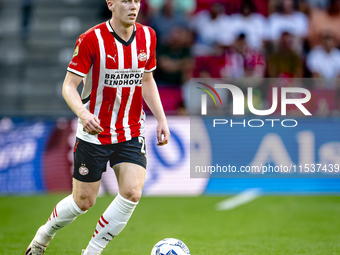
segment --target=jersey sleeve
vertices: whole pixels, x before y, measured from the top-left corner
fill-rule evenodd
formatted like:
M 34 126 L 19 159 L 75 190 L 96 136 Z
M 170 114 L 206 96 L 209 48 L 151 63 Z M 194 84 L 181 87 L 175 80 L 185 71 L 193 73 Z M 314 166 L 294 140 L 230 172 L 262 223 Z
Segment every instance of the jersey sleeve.
M 92 65 L 93 53 L 94 51 L 92 43 L 91 45 L 91 41 L 89 38 L 86 34 L 82 34 L 77 40 L 75 47 L 75 50 L 71 61 L 68 66 L 67 71 L 68 71 L 77 75 L 83 77 L 88 73 Z
M 155 70 L 156 68 L 156 43 L 157 39 L 156 38 L 156 34 L 154 30 L 150 28 L 149 27 L 150 35 L 150 56 L 146 64 L 145 68 L 145 72 L 151 72 Z

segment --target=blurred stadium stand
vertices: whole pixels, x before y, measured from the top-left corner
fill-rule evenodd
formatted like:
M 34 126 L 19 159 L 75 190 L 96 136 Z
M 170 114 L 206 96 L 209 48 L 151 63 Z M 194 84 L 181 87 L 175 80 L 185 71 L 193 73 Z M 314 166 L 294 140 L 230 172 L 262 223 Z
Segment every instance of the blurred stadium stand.
M 340 0 L 190 0 L 190 4 L 178 8 L 169 2 L 178 0 L 142 0 L 139 21 L 154 28 L 160 37 L 158 29 L 165 29 L 156 17 L 161 17 L 170 32 L 164 34 L 164 39 L 158 41 L 158 67 L 155 74 L 166 115 L 187 115 L 190 95 L 190 78 L 208 78 L 212 84 L 217 84 L 222 78 L 255 80 L 253 100 L 256 109 L 268 109 L 271 104 L 272 86 L 304 86 L 312 92 L 312 98 L 306 107 L 313 113 L 313 118 L 307 119 L 302 126 L 286 134 L 275 130 L 285 143 L 285 148 L 296 164 L 304 158 L 304 154 L 298 150 L 296 139 L 301 134 L 306 138 L 302 147 L 316 157 L 315 162 L 326 160 L 340 164 L 339 111 L 340 86 L 335 80 L 340 77 L 340 64 L 339 39 L 332 47 L 329 38 L 338 34 L 338 26 L 332 26 L 333 34 L 329 34 L 318 49 L 313 49 L 318 40 L 312 43 L 310 37 L 316 38 L 321 31 L 324 35 L 330 20 L 340 21 Z M 111 17 L 103 0 L 0 0 L 0 194 L 14 194 L 47 191 L 67 191 L 71 189 L 72 154 L 77 121 L 62 97 L 61 90 L 68 63 L 72 56 L 77 37 L 91 27 Z M 161 149 L 155 145 L 156 120 L 149 117 L 147 132 L 149 168 L 145 192 L 149 194 L 214 194 L 227 192 L 235 193 L 247 188 L 261 187 L 268 192 L 339 192 L 339 179 L 317 179 L 289 181 L 253 180 L 246 182 L 242 179 L 189 179 L 188 170 L 190 165 L 189 148 L 189 137 L 195 140 L 195 148 L 200 154 L 203 165 L 210 165 L 217 160 L 235 160 L 249 163 L 260 146 L 262 139 L 274 129 L 261 129 L 257 136 L 248 131 L 250 146 L 234 142 L 241 145 L 238 151 L 232 147 L 214 152 L 215 158 L 212 162 L 212 149 L 216 149 L 211 142 L 226 136 L 219 134 L 200 118 L 180 116 L 168 116 L 173 142 Z M 217 114 L 229 115 L 232 102 L 231 93 L 219 92 L 225 104 L 215 110 Z M 314 25 L 313 33 L 304 26 L 297 34 L 293 16 Z M 210 54 L 203 54 L 203 50 L 195 51 L 193 46 L 199 43 L 210 49 Z M 231 140 L 245 135 L 235 129 L 237 133 L 227 132 Z M 324 22 L 319 22 L 314 13 L 317 7 L 322 9 L 317 11 L 324 18 Z M 189 126 L 193 122 L 198 136 L 193 138 Z M 292 82 L 292 78 L 307 78 L 312 78 L 299 83 L 299 79 Z M 278 83 L 271 83 L 271 79 L 264 78 L 280 79 Z M 328 84 L 319 78 L 329 78 Z M 176 20 L 174 16 L 181 17 L 181 23 Z M 200 113 L 200 101 L 196 107 Z M 262 32 L 257 28 L 262 24 Z M 194 5 L 196 10 L 189 12 Z M 167 13 L 167 18 L 161 15 Z M 294 113 L 294 109 L 287 110 Z
M 99 16 L 100 8 L 96 1 L 86 0 L 72 0 L 55 1 L 51 0 L 35 0 L 31 2 L 30 13 L 24 14 L 25 11 L 22 1 L 3 0 L 0 18 L 1 29 L 0 52 L 0 82 L 2 90 L 0 97 L 0 115 L 47 115 L 68 116 L 72 114 L 61 95 L 62 82 L 65 76 L 67 64 L 72 56 L 76 39 L 80 34 L 101 21 Z M 27 29 L 23 28 L 24 15 L 29 15 Z
M 173 22 L 166 25 L 170 32 L 162 35 L 162 40 L 158 40 L 158 66 L 155 76 L 167 114 L 185 114 L 186 95 L 179 93 L 192 77 L 199 78 L 204 73 L 213 78 L 290 78 L 323 77 L 323 72 L 318 73 L 306 59 L 314 49 L 317 40 L 311 40 L 313 34 L 314 39 L 326 32 L 331 20 L 340 21 L 340 0 L 190 0 L 190 4 L 177 9 L 176 0 L 166 0 L 152 1 L 142 0 L 139 21 L 153 27 L 161 39 L 161 34 L 158 30 L 164 27 L 157 17 L 162 17 L 164 23 L 180 16 L 180 22 Z M 104 1 L 86 0 L 63 0 L 59 1 L 47 0 L 0 0 L 0 75 L 0 116 L 74 116 L 62 98 L 61 89 L 67 65 L 71 58 L 76 38 L 92 26 L 108 19 L 110 15 Z M 319 105 L 311 106 L 319 116 L 339 116 L 339 89 L 337 85 L 327 91 L 321 86 L 307 88 L 312 91 L 315 89 L 325 95 L 333 94 L 332 98 L 325 96 L 322 105 L 331 110 L 319 110 Z M 333 79 L 340 78 L 340 55 L 338 40 L 330 57 L 323 53 L 324 62 L 331 63 Z M 263 107 L 267 106 L 266 87 L 258 86 L 259 100 L 263 101 Z M 324 20 L 315 28 L 315 13 L 323 14 Z M 209 55 L 196 46 L 210 47 Z M 313 59 L 313 63 L 319 63 L 317 53 L 308 59 Z M 299 20 L 303 30 L 297 31 L 295 24 Z M 338 38 L 333 24 L 329 29 Z M 167 96 L 169 94 L 178 96 L 176 100 Z M 288 32 L 287 40 L 283 40 L 283 34 Z M 186 39 L 178 43 L 177 37 Z M 262 25 L 253 25 L 257 22 Z M 292 70 L 293 65 L 298 67 Z

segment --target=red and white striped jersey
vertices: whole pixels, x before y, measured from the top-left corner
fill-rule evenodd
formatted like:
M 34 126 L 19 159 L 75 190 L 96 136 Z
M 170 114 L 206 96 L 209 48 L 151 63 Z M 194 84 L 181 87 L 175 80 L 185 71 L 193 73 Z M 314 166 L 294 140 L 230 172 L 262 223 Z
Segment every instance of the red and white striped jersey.
M 134 31 L 131 37 L 127 42 L 120 38 L 114 31 L 108 21 L 90 29 L 79 37 L 76 43 L 74 55 L 69 65 L 67 70 L 84 78 L 83 81 L 84 85 L 81 97 L 85 106 L 90 112 L 98 117 L 102 126 L 104 131 L 98 135 L 91 135 L 84 131 L 80 118 L 78 122 L 77 137 L 88 142 L 99 144 L 112 144 L 126 141 L 138 136 L 144 136 L 144 130 L 145 116 L 142 106 L 142 80 L 144 72 L 152 72 L 156 67 L 155 51 L 156 43 L 156 36 L 154 30 L 146 26 L 136 23 L 134 27 Z

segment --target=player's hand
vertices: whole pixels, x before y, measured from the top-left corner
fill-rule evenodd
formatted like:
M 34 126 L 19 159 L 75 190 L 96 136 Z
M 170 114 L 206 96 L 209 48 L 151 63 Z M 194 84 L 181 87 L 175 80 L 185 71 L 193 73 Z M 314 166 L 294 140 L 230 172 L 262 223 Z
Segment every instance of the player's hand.
M 88 111 L 87 110 L 81 113 L 79 117 L 81 120 L 83 125 L 84 131 L 92 135 L 96 135 L 104 131 L 104 130 L 100 125 L 100 120 L 94 115 Z
M 170 134 L 168 126 L 166 121 L 162 121 L 164 122 L 159 122 L 157 128 L 157 138 L 158 142 L 157 144 L 158 146 L 162 146 L 168 144 L 170 136 Z

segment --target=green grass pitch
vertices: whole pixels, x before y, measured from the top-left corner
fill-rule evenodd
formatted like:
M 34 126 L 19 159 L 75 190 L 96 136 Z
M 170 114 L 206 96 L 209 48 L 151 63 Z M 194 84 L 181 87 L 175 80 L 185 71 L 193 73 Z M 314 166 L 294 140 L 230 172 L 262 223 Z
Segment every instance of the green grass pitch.
M 340 254 L 340 197 L 312 196 L 303 197 L 295 196 L 271 196 L 261 197 L 247 204 L 229 211 L 215 211 L 215 204 L 221 201 L 227 197 L 143 197 L 124 231 L 109 244 L 102 254 L 107 255 L 133 255 L 142 254 L 149 255 L 154 244 L 163 238 L 172 237 L 180 239 L 186 243 L 193 255 L 236 254 L 240 255 L 269 254 L 275 255 L 284 254 L 304 254 L 309 255 Z M 47 220 L 56 203 L 65 196 L 59 195 L 45 195 L 28 197 L 0 197 L 0 255 L 7 255 L 24 254 L 26 248 L 39 226 Z M 80 254 L 82 248 L 86 247 L 94 231 L 98 219 L 113 198 L 109 195 L 97 199 L 96 205 L 70 225 L 60 230 L 48 247 L 46 255 Z

